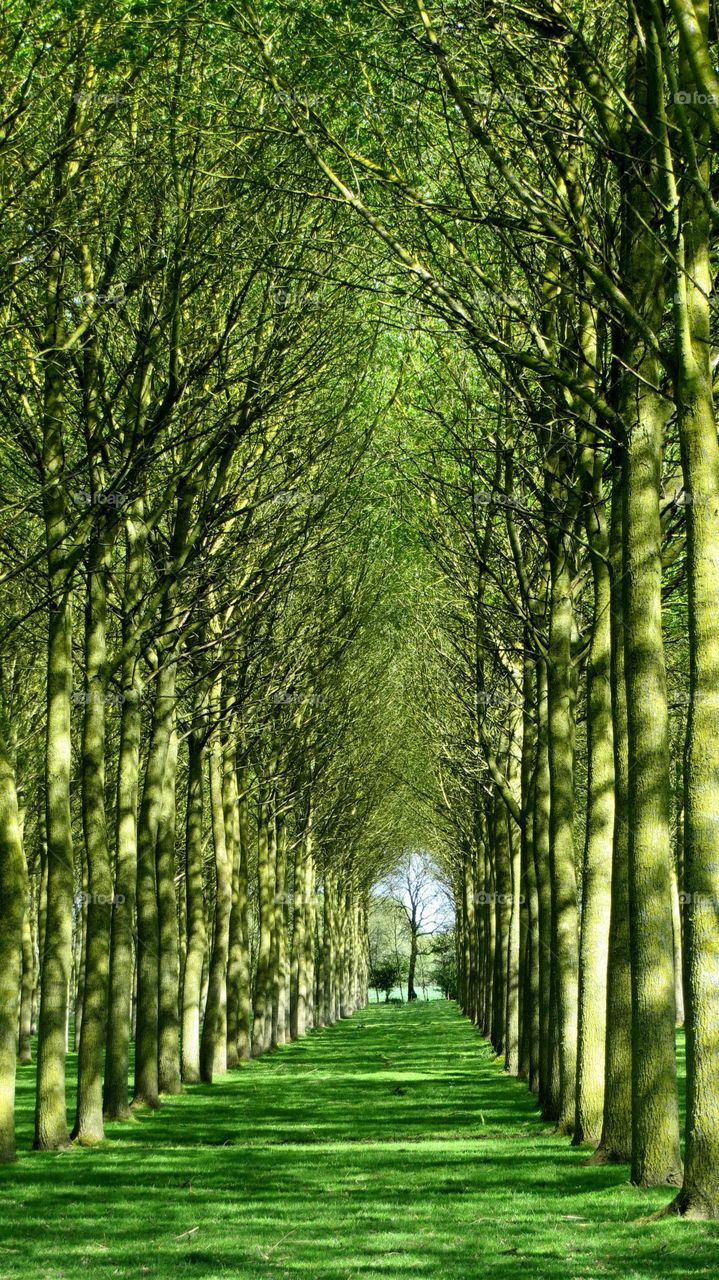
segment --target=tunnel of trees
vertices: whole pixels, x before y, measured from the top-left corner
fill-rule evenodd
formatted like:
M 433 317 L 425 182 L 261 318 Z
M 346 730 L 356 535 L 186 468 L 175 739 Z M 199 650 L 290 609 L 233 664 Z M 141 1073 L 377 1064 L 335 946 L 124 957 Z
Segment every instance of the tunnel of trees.
M 107 1121 L 122 1121 L 197 1082 L 213 1082 L 280 1045 L 354 1014 L 369 998 L 372 905 L 409 850 L 422 851 L 453 904 L 454 954 L 439 945 L 443 988 L 536 1098 L 542 1116 L 597 1163 L 624 1162 L 635 1185 L 666 1188 L 667 1213 L 719 1218 L 719 449 L 716 418 L 719 87 L 716 11 L 706 0 L 528 0 L 317 0 L 44 4 L 8 0 L 0 40 L 5 97 L 0 135 L 2 366 L 0 381 L 0 1157 L 15 1160 L 15 1078 L 36 1072 L 34 1149 L 49 1152 L 101 1142 Z M 680 1131 L 675 1036 L 686 1026 L 687 1120 Z M 67 1120 L 66 1058 L 78 1052 L 74 1125 Z

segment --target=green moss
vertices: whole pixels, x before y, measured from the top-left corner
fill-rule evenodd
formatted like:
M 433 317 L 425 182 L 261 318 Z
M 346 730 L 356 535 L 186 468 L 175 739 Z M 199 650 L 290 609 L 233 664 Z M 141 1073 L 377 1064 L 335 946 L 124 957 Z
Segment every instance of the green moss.
M 627 1166 L 584 1167 L 582 1154 L 543 1125 L 523 1084 L 507 1078 L 478 1034 L 453 1005 L 439 1001 L 400 1006 L 380 1004 L 240 1069 L 212 1086 L 196 1086 L 128 1125 L 108 1125 L 108 1138 L 100 1147 L 47 1156 L 31 1152 L 34 1068 L 19 1069 L 20 1163 L 0 1170 L 0 1277 L 39 1280 L 127 1278 L 239 1277 L 243 1280 L 354 1280 L 358 1277 L 481 1280 L 669 1277 L 673 1280 L 716 1274 L 719 1227 L 671 1220 L 637 1226 L 637 1219 L 667 1203 L 666 1191 L 641 1192 L 629 1186 Z

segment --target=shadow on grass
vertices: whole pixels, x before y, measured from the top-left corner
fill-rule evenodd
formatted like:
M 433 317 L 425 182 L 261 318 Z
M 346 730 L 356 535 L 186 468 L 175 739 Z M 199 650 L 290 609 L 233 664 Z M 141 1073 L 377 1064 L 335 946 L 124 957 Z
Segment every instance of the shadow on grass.
M 409 1006 L 378 1005 L 242 1068 L 210 1087 L 197 1086 L 129 1125 L 108 1125 L 108 1140 L 98 1148 L 51 1156 L 25 1153 L 17 1166 L 0 1170 L 0 1276 L 73 1280 L 77 1277 L 285 1277 L 324 1280 L 491 1277 L 577 1280 L 581 1277 L 679 1278 L 715 1275 L 719 1236 L 715 1227 L 668 1220 L 638 1228 L 635 1219 L 667 1202 L 664 1192 L 641 1193 L 628 1185 L 626 1167 L 583 1167 L 585 1154 L 553 1135 L 540 1120 L 524 1085 L 507 1078 L 478 1034 L 452 1004 L 438 1002 Z M 20 1071 L 21 1146 L 30 1147 L 34 1068 Z

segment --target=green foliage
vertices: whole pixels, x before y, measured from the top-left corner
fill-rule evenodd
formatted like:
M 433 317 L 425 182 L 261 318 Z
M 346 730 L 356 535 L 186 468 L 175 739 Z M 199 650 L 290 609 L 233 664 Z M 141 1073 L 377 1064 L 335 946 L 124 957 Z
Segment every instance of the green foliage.
M 449 930 L 435 936 L 431 941 L 431 953 L 432 959 L 431 980 L 440 990 L 447 999 L 454 1000 L 457 996 L 457 979 L 456 946 L 454 930 Z
M 388 1001 L 391 992 L 394 988 L 406 974 L 406 964 L 399 958 L 386 958 L 370 965 L 369 976 L 369 985 L 375 990 L 383 993 Z

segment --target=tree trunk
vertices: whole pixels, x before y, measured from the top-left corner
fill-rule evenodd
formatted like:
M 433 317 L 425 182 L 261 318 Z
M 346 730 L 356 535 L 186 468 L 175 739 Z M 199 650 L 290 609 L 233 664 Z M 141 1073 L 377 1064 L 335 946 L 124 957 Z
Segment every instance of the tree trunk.
M 545 1118 L 556 1116 L 556 1101 L 551 1086 L 551 1063 L 552 1055 L 550 1029 L 552 930 L 552 908 L 549 829 L 550 797 L 548 751 L 547 665 L 540 658 L 537 665 L 537 739 L 534 793 L 533 832 L 534 862 L 537 885 L 538 917 L 539 1013 L 540 1034 L 539 1045 L 539 1101 Z
M 578 919 L 573 827 L 574 773 L 574 709 L 571 650 L 572 618 L 571 582 L 568 541 L 563 537 L 557 537 L 551 561 L 551 601 L 548 676 L 548 743 L 550 786 L 550 863 L 553 901 L 553 952 L 556 959 L 556 1023 L 559 1069 L 558 1127 L 562 1132 L 571 1133 L 574 1127 L 576 1103 L 576 1053 L 578 1018 Z
M 661 538 L 660 507 L 664 404 L 655 388 L 661 383 L 661 366 L 643 335 L 628 332 L 620 391 L 620 413 L 625 425 L 623 540 L 625 667 L 631 809 L 629 827 L 629 887 L 632 988 L 632 1181 L 647 1186 L 678 1182 L 681 1176 L 676 1078 L 669 791 L 669 734 L 661 607 Z M 656 166 L 663 159 L 648 150 L 640 122 L 646 119 L 650 134 L 663 108 L 658 98 L 657 48 L 649 7 L 639 7 L 645 25 L 636 52 L 634 84 L 629 87 L 640 120 L 631 129 L 629 152 L 645 158 L 641 172 L 622 182 L 622 275 L 626 292 L 655 334 L 661 330 L 664 295 L 663 249 L 652 228 L 655 215 Z
M 683 239 L 680 243 L 675 314 L 677 341 L 677 398 L 684 487 L 692 499 L 687 509 L 687 568 L 689 605 L 690 699 L 685 758 L 685 814 L 684 891 L 687 1080 L 686 1144 L 683 1186 L 674 1207 L 688 1217 L 719 1219 L 719 948 L 717 909 L 719 899 L 719 640 L 719 449 L 713 395 L 710 297 L 713 283 L 710 218 L 693 178 L 687 178 L 682 209 Z M 703 183 L 710 182 L 709 132 L 704 110 L 688 106 Z M 707 0 L 698 0 L 696 37 L 708 52 L 709 9 Z M 696 87 L 688 68 L 684 65 L 684 88 L 690 92 Z
M 611 679 L 614 773 L 614 812 L 610 914 L 608 944 L 607 1001 L 605 1055 L 605 1086 L 602 1133 L 595 1159 L 622 1162 L 631 1161 L 632 1105 L 632 1011 L 629 918 L 628 859 L 629 822 L 627 709 L 624 670 L 623 590 L 622 581 L 622 515 L 623 497 L 620 468 L 615 467 L 612 490 L 610 555 L 611 625 Z
M 39 1150 L 59 1150 L 69 1145 L 65 1089 L 65 1064 L 69 990 L 72 961 L 73 852 L 70 797 L 71 759 L 72 634 L 70 597 L 64 568 L 65 510 L 61 487 L 62 457 L 62 391 L 55 362 L 51 361 L 47 370 L 46 419 L 44 454 L 44 497 L 50 596 L 48 630 L 46 758 L 45 776 L 46 794 L 47 887 L 43 953 L 41 960 L 41 990 L 38 1033 L 38 1057 L 34 1147 Z
M 203 833 L 203 787 L 204 727 L 200 726 L 192 728 L 188 741 L 188 779 L 186 821 L 186 866 L 185 870 L 187 942 L 183 983 L 182 1036 L 182 1080 L 186 1083 L 197 1083 L 200 1078 L 200 1010 L 203 966 L 206 946 L 205 908 L 204 904 L 202 843 Z
M 209 969 L 208 989 L 200 1050 L 200 1075 L 204 1082 L 211 1083 L 214 1076 L 225 1074 L 227 1069 L 227 969 L 229 949 L 229 932 L 232 903 L 232 872 L 227 847 L 223 801 L 224 762 L 222 745 L 216 733 L 211 746 L 209 760 L 211 813 L 216 879 L 214 936 Z M 216 713 L 219 708 L 219 690 L 215 689 L 213 704 Z
M 159 1107 L 158 1049 L 159 1019 L 159 947 L 160 943 L 157 877 L 157 842 L 163 798 L 166 765 L 173 724 L 175 696 L 176 664 L 161 655 L 156 687 L 152 726 L 138 827 L 137 893 L 137 985 L 135 1074 L 133 1106 Z
M 285 1043 L 287 1036 L 287 994 L 288 972 L 287 943 L 287 836 L 284 818 L 280 816 L 277 820 L 276 862 L 272 961 L 273 981 L 272 1014 L 272 1048 Z
M 176 780 L 178 747 L 177 734 L 173 729 L 167 755 L 157 844 L 158 918 L 160 942 L 159 965 L 158 1042 L 158 1085 L 160 1094 L 176 1094 L 181 1092 L 179 1041 L 179 977 L 180 973 L 177 907 L 175 884 L 176 802 Z
M 77 1105 L 73 1137 L 83 1144 L 92 1144 L 103 1139 L 103 1059 L 107 1020 L 112 891 L 112 881 L 105 812 L 105 725 L 107 690 L 106 667 L 106 576 L 109 566 L 109 548 L 103 543 L 106 533 L 101 526 L 88 554 L 85 657 L 86 663 L 86 699 L 82 748 L 82 807 L 89 894 L 84 952 L 84 987 L 82 1028 L 79 1048 Z
M 608 940 L 611 903 L 611 878 L 614 814 L 614 775 L 611 690 L 611 658 L 610 585 L 608 565 L 608 540 L 596 450 L 590 449 L 592 461 L 587 463 L 589 474 L 584 501 L 593 580 L 592 632 L 587 670 L 587 811 L 582 880 L 582 908 L 579 959 L 579 989 L 575 1144 L 598 1143 L 601 1134 L 604 1098 Z
M 242 860 L 240 822 L 240 808 L 234 726 L 232 725 L 223 746 L 223 805 L 225 833 L 232 884 L 232 901 L 229 926 L 227 978 L 227 1069 L 235 1069 L 240 1062 L 239 1043 L 241 1008 L 247 977 L 248 958 L 244 956 L 246 915 L 246 884 L 242 880 Z
M 2 924 L 0 933 L 0 1162 L 12 1162 L 15 1158 L 15 1092 L 18 997 L 21 974 L 23 922 L 26 914 L 27 878 L 21 835 L 14 768 L 7 752 L 7 736 L 4 725 L 0 737 L 0 917 Z
M 134 958 L 134 925 L 137 872 L 137 829 L 140 759 L 142 689 L 136 643 L 131 642 L 136 626 L 135 611 L 141 599 L 144 549 L 143 502 L 136 499 L 129 507 L 126 519 L 125 554 L 126 559 L 122 637 L 124 655 L 121 674 L 122 695 L 115 826 L 116 856 L 110 951 L 109 1003 L 104 1091 L 104 1109 L 106 1120 L 129 1120 L 131 1114 L 128 1102 L 129 1048 L 132 1018 Z
M 259 915 L 259 943 L 255 986 L 254 1015 L 252 1037 L 252 1057 L 260 1056 L 268 1046 L 270 1040 L 265 1030 L 268 1020 L 271 1033 L 271 1008 L 270 967 L 273 913 L 271 872 L 270 867 L 269 826 L 270 816 L 266 786 L 262 783 L 258 806 L 258 893 Z

